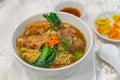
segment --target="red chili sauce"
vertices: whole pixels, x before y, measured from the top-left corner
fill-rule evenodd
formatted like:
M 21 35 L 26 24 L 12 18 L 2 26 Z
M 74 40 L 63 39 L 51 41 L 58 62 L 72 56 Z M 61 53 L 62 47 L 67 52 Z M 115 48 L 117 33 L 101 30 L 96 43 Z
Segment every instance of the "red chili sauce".
M 60 10 L 62 12 L 66 12 L 74 15 L 78 17 L 82 16 L 81 15 L 80 11 L 78 9 L 71 7 L 67 7 Z

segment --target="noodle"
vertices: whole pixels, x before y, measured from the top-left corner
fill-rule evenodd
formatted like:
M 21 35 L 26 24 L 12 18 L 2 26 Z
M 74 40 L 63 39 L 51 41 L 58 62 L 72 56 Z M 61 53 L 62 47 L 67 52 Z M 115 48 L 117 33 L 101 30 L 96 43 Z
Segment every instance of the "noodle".
M 65 65 L 70 64 L 70 60 L 73 58 L 75 58 L 72 54 L 62 53 L 64 54 L 57 55 L 54 63 L 57 64 L 67 64 Z
M 32 62 L 36 60 L 40 55 L 40 54 L 39 50 L 31 49 L 23 48 L 19 48 L 21 49 L 17 49 L 17 50 L 19 54 L 22 59 L 28 62 Z

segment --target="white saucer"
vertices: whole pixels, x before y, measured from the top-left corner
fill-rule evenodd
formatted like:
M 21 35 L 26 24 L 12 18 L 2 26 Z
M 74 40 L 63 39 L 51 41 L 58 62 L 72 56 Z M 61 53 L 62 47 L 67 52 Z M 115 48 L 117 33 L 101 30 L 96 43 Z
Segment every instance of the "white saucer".
M 95 77 L 94 73 L 95 75 L 94 70 L 94 59 L 95 59 L 93 55 L 94 55 L 94 50 L 90 51 L 92 52 L 86 57 L 85 63 L 84 61 L 83 64 L 80 69 L 80 70 L 77 71 L 79 72 L 73 73 L 73 76 L 70 76 L 62 79 L 62 77 L 60 80 L 89 80 L 87 79 L 92 80 L 96 80 L 94 79 Z M 20 65 L 16 59 L 15 59 L 13 63 L 12 67 L 8 76 L 8 80 L 31 80 L 33 79 L 29 79 L 25 71 L 24 72 L 24 68 Z M 60 79 L 48 79 L 41 77 L 41 79 L 39 80 L 58 80 Z

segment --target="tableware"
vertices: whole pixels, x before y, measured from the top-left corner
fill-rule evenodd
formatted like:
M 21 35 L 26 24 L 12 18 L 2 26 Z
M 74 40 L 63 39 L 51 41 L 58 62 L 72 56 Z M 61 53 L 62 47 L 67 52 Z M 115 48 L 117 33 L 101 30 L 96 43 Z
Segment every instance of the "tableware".
M 97 53 L 98 56 L 105 61 L 115 68 L 116 70 L 119 74 L 120 76 L 120 52 L 118 48 L 114 45 L 110 44 L 105 44 L 101 46 L 96 53 Z
M 40 77 L 39 80 L 79 80 L 77 79 L 84 80 L 89 80 L 87 79 L 92 80 L 97 80 L 95 79 L 94 68 L 95 65 L 94 60 L 94 52 L 95 52 L 93 48 L 89 55 L 86 57 L 86 61 L 84 61 L 82 66 L 79 66 L 82 68 L 74 73 L 73 74 L 72 76 L 64 77 L 62 77 L 58 79 L 52 78 L 52 79 L 44 77 Z M 29 76 L 30 74 L 25 72 L 24 68 L 15 58 L 12 65 L 12 66 L 9 73 L 8 72 L 8 77 L 6 76 L 8 79 L 5 80 L 34 80 L 30 78 L 29 78 L 28 74 Z M 85 68 L 87 69 L 84 69 Z
M 72 75 L 75 71 L 79 70 L 79 69 L 82 64 L 81 62 L 85 60 L 86 56 L 88 55 L 92 48 L 93 44 L 93 38 L 92 33 L 90 29 L 83 21 L 76 17 L 70 14 L 65 13 L 61 12 L 57 12 L 56 14 L 58 15 L 60 19 L 64 22 L 70 23 L 78 28 L 82 32 L 86 39 L 87 44 L 86 51 L 85 55 L 79 60 L 76 62 L 68 66 L 60 68 L 51 69 L 43 68 L 39 68 L 28 64 L 22 60 L 21 59 L 17 54 L 16 49 L 16 38 L 25 30 L 26 26 L 26 24 L 39 20 L 45 20 L 45 17 L 44 19 L 43 14 L 46 14 L 44 13 L 38 14 L 31 17 L 25 20 L 17 26 L 16 27 L 16 28 L 12 36 L 11 42 L 12 42 L 11 46 L 13 51 L 14 51 L 14 54 L 17 59 L 22 65 L 25 68 L 26 72 L 30 74 L 31 72 L 31 75 L 32 73 L 31 78 L 35 78 L 33 79 L 37 80 L 42 76 L 50 78 L 57 77 L 55 78 L 59 77 L 58 78 Z
M 85 15 L 85 11 L 84 7 L 80 2 L 76 1 L 65 1 L 63 2 L 62 2 L 56 5 L 54 9 L 55 11 L 59 11 L 65 8 L 75 8 L 79 11 L 81 15 L 80 18 L 83 18 Z
M 113 24 L 113 18 L 112 20 L 113 15 L 118 14 L 120 14 L 120 12 L 118 11 L 110 11 L 108 12 L 104 12 L 98 15 L 95 20 L 99 18 L 109 18 L 112 24 Z M 98 36 L 103 39 L 109 42 L 116 43 L 116 42 L 120 43 L 120 40 L 116 40 L 108 38 L 108 37 L 101 34 L 97 31 L 97 26 L 94 20 L 94 25 L 93 29 Z

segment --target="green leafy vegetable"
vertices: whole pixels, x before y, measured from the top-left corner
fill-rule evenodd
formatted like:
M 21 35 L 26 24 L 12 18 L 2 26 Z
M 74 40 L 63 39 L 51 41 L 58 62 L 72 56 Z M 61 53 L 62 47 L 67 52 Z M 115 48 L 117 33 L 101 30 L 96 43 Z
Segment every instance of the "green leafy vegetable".
M 52 64 L 56 57 L 56 48 L 52 46 L 52 47 L 43 46 L 42 51 L 40 56 L 32 65 L 40 67 L 45 67 L 45 68 L 50 66 Z
M 46 60 L 46 64 L 45 67 L 47 67 L 51 65 L 55 59 L 56 57 L 56 49 L 54 47 L 52 53 Z
M 54 29 L 54 27 L 61 24 L 61 20 L 59 18 L 56 14 L 57 13 L 51 13 L 50 14 L 46 14 L 42 15 L 50 22 L 51 22 L 51 28 Z
M 81 59 L 79 58 L 83 57 L 84 54 L 81 52 L 75 51 L 75 53 L 74 54 L 77 59 Z
M 66 51 L 69 46 L 69 40 L 65 39 L 63 40 L 61 40 L 60 43 L 62 47 L 63 47 Z
M 39 58 L 33 65 L 38 66 L 42 66 L 45 62 L 45 60 L 49 54 L 49 47 L 45 46 L 43 46 L 41 54 Z

